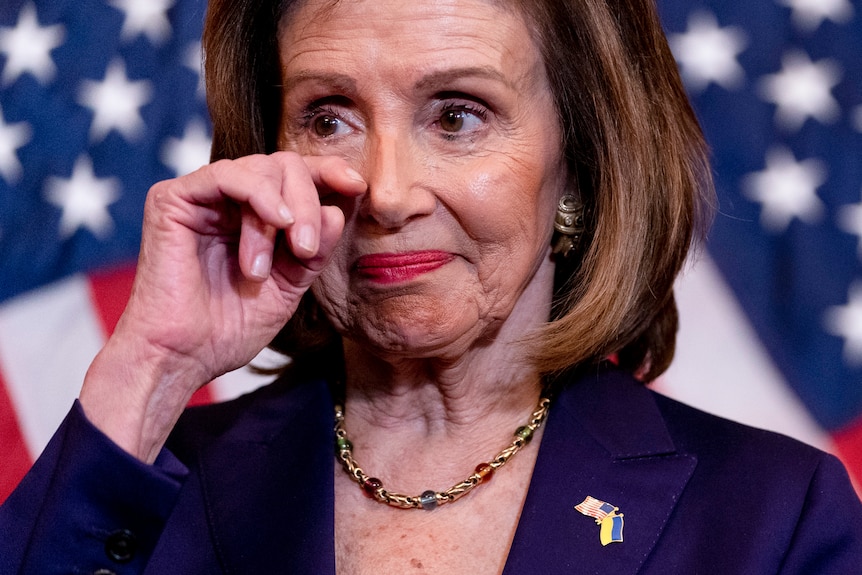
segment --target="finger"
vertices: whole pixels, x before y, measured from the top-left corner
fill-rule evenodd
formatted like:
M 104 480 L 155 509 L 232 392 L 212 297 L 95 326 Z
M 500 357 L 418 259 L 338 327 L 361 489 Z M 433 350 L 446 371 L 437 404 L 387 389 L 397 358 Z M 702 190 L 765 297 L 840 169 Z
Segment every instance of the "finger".
M 320 248 L 315 256 L 300 261 L 286 250 L 276 250 L 275 259 L 273 266 L 273 276 L 283 278 L 288 285 L 299 288 L 303 291 L 309 287 L 314 280 L 328 263 L 341 237 L 344 227 L 345 219 L 341 210 L 334 206 L 322 206 L 321 211 L 321 233 Z
M 347 196 L 362 194 L 368 186 L 359 174 L 350 168 L 344 160 L 336 157 L 302 157 L 292 152 L 279 152 L 269 156 L 259 155 L 249 156 L 235 160 L 223 160 L 207 166 L 188 176 L 177 180 L 180 199 L 199 204 L 214 203 L 227 197 L 242 205 L 249 205 L 261 220 L 250 228 L 258 232 L 255 237 L 261 237 L 262 223 L 278 229 L 287 229 L 287 238 L 292 252 L 301 260 L 315 257 L 320 246 L 320 229 L 321 223 L 320 196 L 338 192 Z M 252 263 L 256 261 L 255 271 L 262 272 L 265 268 L 267 254 L 261 253 L 245 254 L 241 261 L 244 273 L 250 272 Z M 274 233 L 270 230 L 264 235 L 269 239 Z M 254 240 L 248 244 L 258 246 Z
M 307 260 L 315 257 L 320 249 L 321 215 L 320 198 L 336 193 L 351 197 L 366 192 L 367 184 L 359 173 L 352 169 L 345 160 L 332 156 L 311 156 L 303 157 L 291 152 L 277 152 L 271 156 L 283 165 L 283 196 L 295 219 L 295 223 L 287 233 L 292 252 L 301 260 Z M 308 193 L 309 185 L 314 189 L 313 195 Z
M 286 235 L 292 252 L 298 259 L 303 260 L 314 257 L 317 253 L 319 247 L 321 222 L 320 201 L 316 184 L 313 180 L 310 172 L 302 157 L 297 154 L 288 152 L 273 154 L 272 158 L 281 165 L 281 197 L 288 206 L 295 221 L 287 231 Z
M 308 156 L 303 158 L 306 165 L 321 197 L 334 193 L 350 196 L 357 196 L 367 191 L 368 185 L 364 178 L 343 159 L 335 156 Z
M 254 281 L 263 281 L 269 277 L 272 264 L 274 246 L 277 228 L 264 222 L 254 211 L 247 207 L 242 208 L 242 224 L 238 252 L 239 265 L 244 277 Z
M 195 203 L 214 203 L 227 197 L 241 204 L 249 204 L 263 221 L 278 228 L 284 228 L 294 223 L 294 218 L 281 193 L 281 170 L 266 156 L 258 155 L 235 160 L 220 160 L 178 180 L 183 182 L 181 189 L 181 199 Z

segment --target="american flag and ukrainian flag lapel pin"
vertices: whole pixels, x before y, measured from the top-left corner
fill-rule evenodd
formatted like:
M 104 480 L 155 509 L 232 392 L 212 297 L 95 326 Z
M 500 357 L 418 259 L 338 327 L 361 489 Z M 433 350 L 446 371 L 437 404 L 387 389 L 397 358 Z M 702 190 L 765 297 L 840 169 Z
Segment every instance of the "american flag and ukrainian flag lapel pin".
M 600 500 L 587 496 L 584 501 L 574 507 L 577 511 L 586 516 L 594 518 L 597 524 L 600 525 L 600 541 L 604 547 L 611 543 L 622 542 L 623 538 L 624 517 L 622 513 L 619 513 L 619 508 Z

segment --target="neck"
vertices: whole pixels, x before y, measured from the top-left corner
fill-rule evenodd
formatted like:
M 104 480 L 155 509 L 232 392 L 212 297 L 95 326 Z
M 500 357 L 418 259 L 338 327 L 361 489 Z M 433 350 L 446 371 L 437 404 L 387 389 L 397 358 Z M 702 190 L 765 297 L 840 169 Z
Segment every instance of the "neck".
M 521 324 L 514 330 L 511 323 L 497 331 L 492 341 L 473 347 L 455 358 L 380 358 L 351 341 L 344 341 L 346 376 L 345 394 L 345 426 L 354 445 L 353 454 L 369 473 L 374 473 L 392 487 L 410 493 L 432 488 L 445 488 L 472 471 L 478 463 L 489 460 L 512 441 L 512 432 L 525 423 L 536 408 L 542 390 L 541 379 L 529 360 L 523 338 L 528 331 Z
M 433 356 L 411 357 L 407 354 L 368 349 L 355 341 L 345 340 L 345 426 L 353 442 L 355 458 L 388 483 L 408 492 L 425 489 L 429 484 L 449 486 L 512 441 L 512 432 L 525 423 L 536 408 L 541 392 L 541 379 L 530 360 L 527 339 L 550 315 L 553 265 L 542 265 L 504 320 L 470 337 L 453 338 L 454 345 L 438 350 Z
M 383 359 L 370 355 L 366 350 L 345 341 L 346 372 L 348 376 L 345 395 L 351 428 L 369 425 L 391 431 L 399 429 L 413 429 L 431 436 L 438 434 L 461 433 L 474 426 L 528 413 L 534 407 L 540 392 L 541 384 L 539 376 L 525 360 L 518 360 L 516 349 L 494 353 L 488 348 L 463 354 L 453 361 L 438 358 L 422 359 Z
M 383 480 L 387 489 L 416 496 L 427 489 L 442 491 L 474 472 L 478 464 L 492 461 L 502 449 L 511 445 L 514 431 L 532 420 L 541 392 L 540 378 L 529 370 L 503 369 L 493 366 L 488 370 L 476 369 L 477 361 L 439 367 L 433 363 L 420 369 L 413 363 L 373 361 L 366 359 L 358 371 L 363 377 L 348 381 L 344 422 L 354 446 L 353 453 L 366 472 Z M 350 346 L 346 346 L 348 373 L 357 372 Z M 389 384 L 376 386 L 366 378 L 376 375 Z M 519 464 L 531 467 L 534 451 Z

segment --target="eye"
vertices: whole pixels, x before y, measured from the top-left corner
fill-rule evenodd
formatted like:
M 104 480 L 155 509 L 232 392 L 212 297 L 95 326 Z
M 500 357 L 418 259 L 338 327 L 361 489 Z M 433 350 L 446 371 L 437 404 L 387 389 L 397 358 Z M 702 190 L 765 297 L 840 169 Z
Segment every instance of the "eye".
M 465 119 L 465 112 L 461 110 L 449 110 L 444 112 L 440 119 L 440 125 L 443 130 L 449 132 L 459 132 L 463 127 Z
M 331 96 L 311 102 L 304 110 L 300 123 L 301 127 L 310 137 L 321 139 L 344 136 L 350 134 L 354 129 L 355 124 L 351 109 L 349 100 L 338 96 Z
M 442 131 L 449 135 L 473 131 L 481 127 L 485 120 L 485 111 L 472 105 L 460 104 L 450 104 L 443 109 L 436 123 Z
M 317 136 L 325 138 L 336 134 L 342 122 L 337 118 L 331 115 L 326 115 L 322 114 L 313 118 L 312 123 L 312 129 Z

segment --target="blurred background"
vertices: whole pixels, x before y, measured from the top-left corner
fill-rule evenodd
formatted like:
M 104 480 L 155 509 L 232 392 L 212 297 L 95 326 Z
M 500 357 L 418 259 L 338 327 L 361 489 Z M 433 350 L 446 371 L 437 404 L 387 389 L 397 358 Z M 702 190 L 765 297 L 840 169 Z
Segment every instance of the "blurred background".
M 749 424 L 782 432 L 835 453 L 845 462 L 858 487 L 862 481 L 862 107 L 862 0 L 657 0 L 663 22 L 690 96 L 711 145 L 720 201 L 711 235 L 679 280 L 677 295 L 682 317 L 676 361 L 654 388 L 705 410 Z M 206 0 L 4 0 L 0 5 L 0 502 L 11 491 L 43 448 L 75 398 L 88 365 L 113 328 L 128 296 L 137 255 L 144 195 L 154 182 L 190 172 L 208 161 L 209 129 L 200 72 L 200 35 Z M 195 395 L 194 402 L 221 401 L 263 384 L 266 380 L 243 370 L 224 376 Z M 265 354 L 257 362 L 266 367 L 279 359 Z

